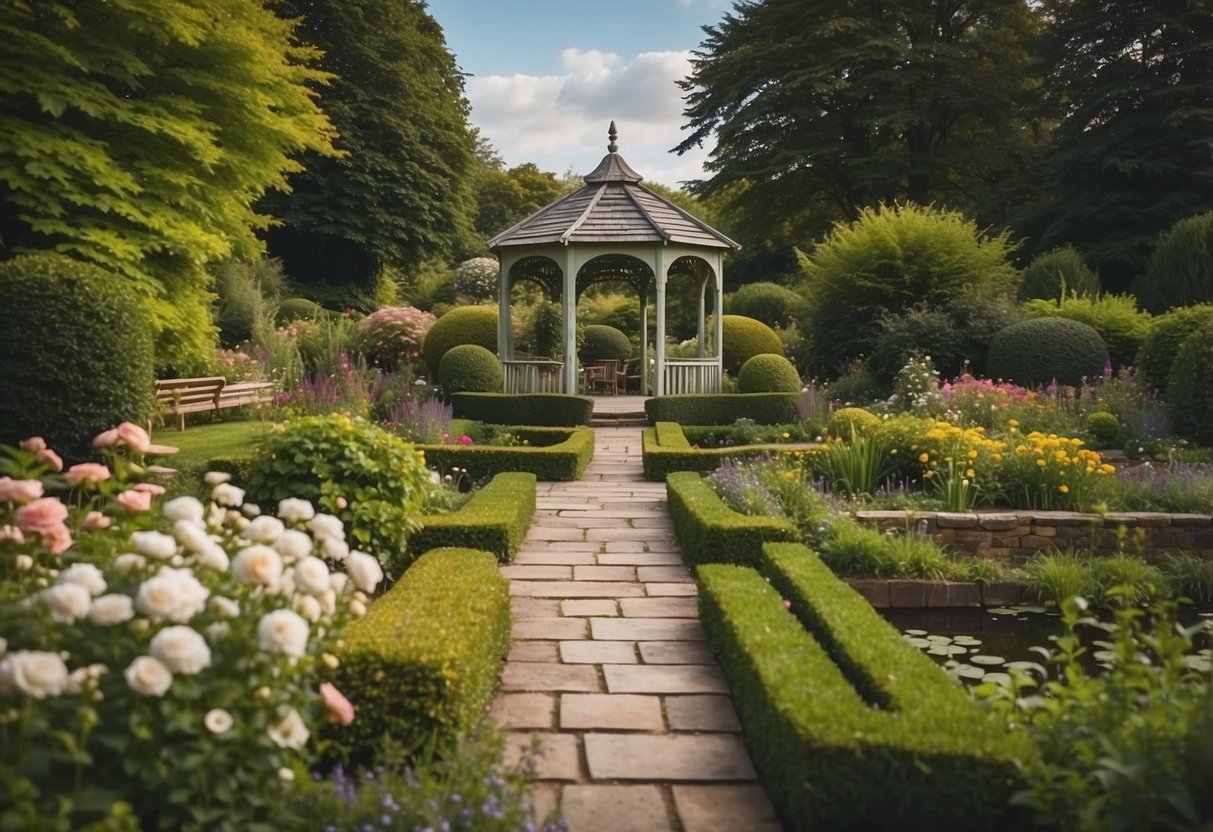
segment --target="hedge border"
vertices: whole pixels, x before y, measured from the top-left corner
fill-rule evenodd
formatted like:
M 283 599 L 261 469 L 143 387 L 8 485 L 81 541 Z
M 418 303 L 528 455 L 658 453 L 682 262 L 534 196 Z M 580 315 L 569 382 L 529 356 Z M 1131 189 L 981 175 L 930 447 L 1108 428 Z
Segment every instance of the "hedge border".
M 801 422 L 798 407 L 801 393 L 697 394 L 679 394 L 650 398 L 645 401 L 645 411 L 651 425 L 665 420 L 687 425 L 728 425 L 740 418 L 748 418 L 760 424 L 781 424 Z
M 420 518 L 421 527 L 409 538 L 409 549 L 423 552 L 442 547 L 466 547 L 490 552 L 502 563 L 508 562 L 517 551 L 532 521 L 536 506 L 536 476 L 527 472 L 506 472 L 497 475 L 454 512 L 443 515 L 428 515 Z
M 559 427 L 590 426 L 595 402 L 589 397 L 564 394 L 521 394 L 464 392 L 452 394 L 451 399 L 455 417 L 504 425 L 525 425 Z
M 758 566 L 763 543 L 770 541 L 797 541 L 800 535 L 794 524 L 779 518 L 744 515 L 728 507 L 699 474 L 691 472 L 674 472 L 667 479 L 667 501 L 676 534 L 686 558 L 693 564 L 730 563 Z
M 342 739 L 357 747 L 377 747 L 387 734 L 414 751 L 425 748 L 434 739 L 440 747 L 467 733 L 482 716 L 494 692 L 499 668 L 509 648 L 511 619 L 508 582 L 499 575 L 495 555 L 475 549 L 436 549 L 422 555 L 394 586 L 372 604 L 366 616 L 347 625 L 336 680 L 357 707 L 357 717 Z
M 685 471 L 708 473 L 720 467 L 725 459 L 742 459 L 789 453 L 803 453 L 805 448 L 776 444 L 739 445 L 722 448 L 694 448 L 686 437 L 681 425 L 663 421 L 642 431 L 642 458 L 645 480 L 661 482 L 674 472 Z
M 578 479 L 592 460 L 595 441 L 594 431 L 588 428 L 528 427 L 524 428 L 510 427 L 513 433 L 523 439 L 532 439 L 560 434 L 568 434 L 564 440 L 551 445 L 541 446 L 477 446 L 420 444 L 416 447 L 424 452 L 427 466 L 443 470 L 463 467 L 474 480 L 506 472 L 529 472 L 542 481 L 570 481 Z

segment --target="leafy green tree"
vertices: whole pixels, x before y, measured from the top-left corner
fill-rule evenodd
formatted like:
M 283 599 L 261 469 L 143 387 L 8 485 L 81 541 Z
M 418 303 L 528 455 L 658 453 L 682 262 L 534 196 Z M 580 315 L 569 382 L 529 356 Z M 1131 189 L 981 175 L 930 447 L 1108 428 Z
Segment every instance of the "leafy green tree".
M 519 222 L 565 193 L 566 187 L 554 173 L 540 170 L 534 163 L 524 163 L 506 170 L 500 167 L 484 166 L 479 176 L 476 191 L 476 212 L 475 231 L 486 240 Z
M 207 261 L 232 256 L 255 257 L 262 248 L 254 233 L 271 221 L 253 206 L 268 189 L 285 187 L 284 174 L 301 168 L 294 155 L 307 149 L 318 156 L 331 152 L 332 127 L 315 102 L 315 89 L 326 78 L 316 65 L 318 52 L 297 42 L 291 23 L 274 15 L 269 0 L 110 0 L 105 3 L 16 0 L 0 4 L 0 89 L 0 258 L 37 249 L 54 249 L 94 263 L 131 281 L 146 299 L 158 337 L 157 363 L 183 373 L 198 370 L 209 357 L 215 337 L 209 319 Z
M 340 157 L 305 156 L 306 171 L 291 178 L 292 194 L 272 195 L 265 206 L 285 223 L 267 237 L 271 252 L 283 259 L 290 278 L 311 283 L 373 285 L 387 265 L 406 271 L 430 256 L 445 255 L 470 232 L 471 184 L 476 139 L 467 125 L 468 105 L 463 96 L 463 78 L 447 48 L 441 28 L 419 0 L 283 0 L 276 5 L 282 15 L 300 19 L 298 36 L 324 50 L 323 66 L 336 77 L 319 99 L 341 136 L 334 144 L 344 152 Z

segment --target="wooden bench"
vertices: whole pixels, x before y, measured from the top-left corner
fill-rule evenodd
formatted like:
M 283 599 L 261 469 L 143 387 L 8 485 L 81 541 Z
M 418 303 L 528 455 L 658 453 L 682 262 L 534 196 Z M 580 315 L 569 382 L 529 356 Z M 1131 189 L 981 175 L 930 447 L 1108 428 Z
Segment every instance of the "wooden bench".
M 156 381 L 156 402 L 163 406 L 165 413 L 177 416 L 178 430 L 185 431 L 185 414 L 200 412 L 215 412 L 221 409 L 265 402 L 269 400 L 272 385 L 268 382 L 245 382 L 228 385 L 223 377 L 200 377 L 196 378 L 161 379 Z

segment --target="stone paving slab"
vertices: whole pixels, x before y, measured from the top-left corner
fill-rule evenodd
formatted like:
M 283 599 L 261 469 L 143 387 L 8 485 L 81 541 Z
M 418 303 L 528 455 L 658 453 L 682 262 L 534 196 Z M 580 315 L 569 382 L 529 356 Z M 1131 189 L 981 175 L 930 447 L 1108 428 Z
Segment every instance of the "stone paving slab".
M 660 697 L 628 694 L 566 694 L 561 695 L 559 720 L 561 729 L 615 729 L 633 731 L 662 732 L 665 726 Z
M 671 788 L 683 832 L 720 832 L 724 830 L 745 830 L 749 832 L 781 832 L 782 828 L 768 799 L 759 785 L 728 785 L 721 784 L 709 786 L 689 785 L 676 785 Z
M 640 643 L 640 650 L 642 658 L 646 664 L 713 664 L 715 659 L 707 642 L 683 641 L 645 641 Z
M 651 596 L 697 596 L 698 594 L 696 585 L 692 582 L 685 582 L 683 583 L 648 583 L 644 584 L 646 595 Z
M 669 832 L 673 830 L 661 789 L 654 785 L 567 785 L 562 791 L 563 814 L 571 832 Z
M 514 621 L 512 628 L 512 637 L 522 639 L 560 639 L 564 640 L 585 638 L 587 634 L 586 620 L 581 618 L 555 617 L 551 618 L 533 618 Z
M 679 731 L 740 732 L 741 726 L 731 699 L 724 695 L 684 695 L 680 696 L 666 696 L 664 700 L 667 719 L 671 730 Z
M 558 642 L 552 641 L 514 641 L 507 656 L 507 662 L 557 662 L 559 658 Z
M 522 759 L 530 754 L 533 739 L 539 739 L 538 753 L 531 757 L 534 766 L 535 780 L 548 780 L 578 781 L 586 778 L 577 737 L 572 734 L 541 732 L 526 733 L 507 733 L 503 761 L 506 767 L 516 766 Z
M 513 564 L 499 567 L 500 574 L 507 579 L 538 580 L 546 579 L 563 580 L 569 580 L 573 578 L 573 567 L 569 566 L 547 565 L 520 565 Z
M 692 582 L 692 577 L 688 569 L 682 566 L 645 566 L 637 568 L 638 579 L 643 582 Z
M 559 644 L 560 660 L 567 664 L 638 664 L 635 642 L 621 641 L 599 641 L 585 640 L 583 641 L 566 641 Z
M 603 565 L 651 566 L 660 565 L 679 565 L 682 561 L 679 555 L 672 553 L 652 553 L 640 550 L 612 552 L 608 543 L 608 550 L 596 556 L 597 563 Z
M 561 612 L 564 616 L 606 617 L 619 615 L 618 602 L 614 599 L 573 599 L 559 602 L 543 600 L 543 603 L 558 604 Z
M 600 780 L 684 781 L 753 781 L 756 776 L 747 752 L 735 735 L 709 734 L 681 734 L 665 735 L 588 733 L 583 740 L 590 777 Z
M 573 580 L 578 581 L 635 581 L 637 577 L 637 569 L 632 566 L 578 566 L 573 568 Z
M 623 616 L 635 618 L 641 617 L 666 618 L 698 618 L 698 600 L 694 597 L 645 597 L 621 599 L 620 608 Z
M 646 594 L 644 585 L 639 583 L 550 581 L 510 581 L 510 592 L 511 596 L 521 596 L 555 598 L 617 598 L 642 596 Z
M 512 597 L 511 602 L 511 611 L 514 619 L 556 617 L 560 616 L 560 602 L 556 600 L 521 597 Z
M 728 693 L 727 681 L 718 667 L 711 665 L 608 665 L 602 667 L 608 691 L 612 693 L 646 693 L 669 694 L 713 693 Z
M 501 729 L 536 728 L 549 729 L 553 727 L 556 700 L 553 695 L 541 693 L 528 693 L 509 693 L 496 696 L 490 707 L 490 716 Z
M 703 641 L 705 636 L 698 620 L 691 621 L 679 619 L 653 618 L 590 618 L 592 637 L 596 639 L 641 641 Z
M 507 662 L 502 669 L 501 687 L 505 691 L 566 691 L 597 692 L 601 690 L 597 670 L 592 665 L 569 665 L 556 663 L 534 662 Z

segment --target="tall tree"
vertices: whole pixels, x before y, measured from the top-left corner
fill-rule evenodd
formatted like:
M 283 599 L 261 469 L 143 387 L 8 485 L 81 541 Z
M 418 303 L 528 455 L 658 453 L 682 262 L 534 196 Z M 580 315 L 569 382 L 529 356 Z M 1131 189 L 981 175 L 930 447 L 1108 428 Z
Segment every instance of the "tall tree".
M 368 284 L 376 279 L 385 265 L 407 270 L 431 255 L 444 255 L 470 232 L 475 139 L 467 124 L 468 105 L 463 96 L 463 78 L 447 48 L 441 28 L 419 0 L 283 0 L 276 5 L 281 15 L 300 18 L 300 37 L 324 50 L 323 66 L 337 77 L 321 95 L 321 104 L 339 131 L 340 158 L 305 157 L 306 171 L 291 178 L 292 194 L 271 196 L 266 206 L 285 223 L 268 236 L 271 252 L 283 258 L 290 278 L 313 282 Z
M 864 206 L 893 201 L 942 202 L 971 211 L 991 182 L 1012 173 L 1030 141 L 1032 132 L 1015 117 L 1033 85 L 1025 40 L 1037 22 L 1027 0 L 764 0 L 740 3 L 715 27 L 705 27 L 706 37 L 692 60 L 692 75 L 683 81 L 689 135 L 676 149 L 681 153 L 715 138 L 707 168 L 714 174 L 697 188 L 708 195 L 739 181 L 749 186 L 736 192 L 736 202 L 759 220 L 798 217 L 811 233 L 823 232 L 832 219 L 854 219 Z
M 1206 0 L 1049 0 L 1044 4 L 1051 23 L 1045 40 L 1051 64 L 1047 87 L 1049 113 L 1057 122 L 1053 145 L 1045 163 L 1041 189 L 1044 199 L 1021 225 L 1036 238 L 1039 251 L 1067 243 L 1077 246 L 1098 268 L 1105 286 L 1124 288 L 1132 277 L 1143 273 L 1155 238 L 1180 219 L 1213 209 L 1213 4 Z
M 316 66 L 317 52 L 294 41 L 291 24 L 270 12 L 270 0 L 113 0 L 83 3 L 60 0 L 0 2 L 0 96 L 0 256 L 49 247 L 95 263 L 133 281 L 147 298 L 158 333 L 158 363 L 193 372 L 213 352 L 205 262 L 230 255 L 253 256 L 262 248 L 253 231 L 267 226 L 269 218 L 252 207 L 267 189 L 285 186 L 284 173 L 298 169 L 297 152 L 331 153 L 332 127 L 314 101 L 315 90 L 326 77 Z
M 475 226 L 477 233 L 486 239 L 510 227 L 551 202 L 566 192 L 564 183 L 552 172 L 542 171 L 533 163 L 524 163 L 506 170 L 485 165 L 478 176 L 476 192 L 477 209 Z

